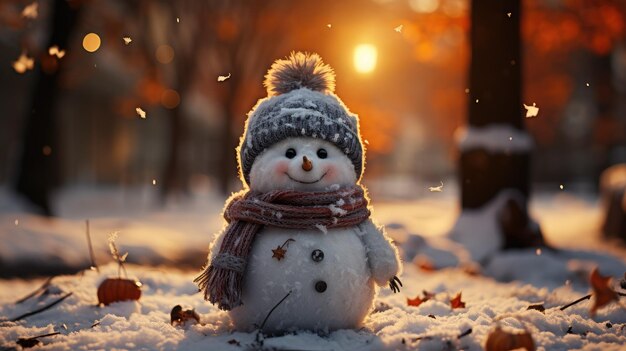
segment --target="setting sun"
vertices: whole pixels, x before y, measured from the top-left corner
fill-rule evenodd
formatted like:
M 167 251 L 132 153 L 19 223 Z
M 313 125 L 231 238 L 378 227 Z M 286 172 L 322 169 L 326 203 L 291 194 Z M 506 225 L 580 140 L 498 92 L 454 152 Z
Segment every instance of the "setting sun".
M 377 61 L 377 49 L 374 45 L 370 44 L 360 44 L 355 48 L 354 55 L 354 62 L 355 68 L 358 72 L 363 73 L 368 73 L 372 72 L 375 68 Z

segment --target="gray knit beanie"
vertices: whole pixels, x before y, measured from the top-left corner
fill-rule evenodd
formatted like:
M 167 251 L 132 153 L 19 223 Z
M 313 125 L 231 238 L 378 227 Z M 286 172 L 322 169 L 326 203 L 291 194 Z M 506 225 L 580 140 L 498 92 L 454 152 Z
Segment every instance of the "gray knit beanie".
M 291 137 L 306 137 L 319 138 L 332 143 L 345 153 L 352 162 L 359 180 L 363 169 L 363 150 L 359 130 L 358 116 L 352 113 L 334 93 L 335 83 L 335 74 L 331 67 L 323 63 L 319 55 L 293 51 L 287 59 L 274 61 L 265 78 L 264 85 L 267 89 L 268 97 L 259 100 L 249 113 L 238 150 L 240 172 L 246 183 L 250 183 L 249 174 L 257 156 L 274 144 Z

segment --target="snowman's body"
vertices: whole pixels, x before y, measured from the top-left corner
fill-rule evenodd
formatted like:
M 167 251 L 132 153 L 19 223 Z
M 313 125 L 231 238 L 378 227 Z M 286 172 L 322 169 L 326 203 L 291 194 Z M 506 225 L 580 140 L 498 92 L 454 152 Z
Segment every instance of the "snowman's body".
M 244 303 L 230 312 L 235 327 L 239 330 L 250 330 L 261 325 L 273 307 L 290 292 L 289 296 L 276 309 L 267 320 L 263 330 L 274 331 L 294 329 L 329 330 L 355 327 L 362 321 L 369 311 L 375 294 L 375 288 L 367 261 L 366 250 L 356 228 L 340 229 L 331 229 L 324 233 L 319 230 L 296 231 L 273 227 L 266 227 L 256 236 L 245 274 L 242 299 Z M 272 257 L 272 250 L 291 239 L 286 248 L 285 257 L 279 261 Z
M 266 227 L 256 234 L 244 273 L 243 284 L 242 305 L 233 308 L 229 313 L 237 330 L 251 330 L 260 327 L 268 316 L 263 329 L 267 331 L 280 331 L 296 329 L 306 329 L 323 331 L 358 327 L 371 309 L 375 293 L 375 282 L 382 286 L 399 271 L 397 253 L 383 233 L 370 219 L 359 225 L 345 228 L 329 229 L 323 227 L 307 230 Z M 350 162 L 342 152 L 331 144 L 323 140 L 308 138 L 290 138 L 272 146 L 257 158 L 251 172 L 251 189 L 260 192 L 282 190 L 319 191 L 356 185 L 356 175 Z M 223 233 L 216 238 L 211 248 L 211 260 L 218 253 L 223 237 Z M 285 253 L 284 258 L 274 257 L 273 250 L 284 245 Z M 307 171 L 302 168 L 304 155 L 314 165 Z M 291 293 L 270 315 L 270 311 L 290 292 Z M 326 153 L 324 158 L 317 157 L 320 149 L 324 149 Z M 293 150 L 297 156 L 285 157 L 288 150 Z

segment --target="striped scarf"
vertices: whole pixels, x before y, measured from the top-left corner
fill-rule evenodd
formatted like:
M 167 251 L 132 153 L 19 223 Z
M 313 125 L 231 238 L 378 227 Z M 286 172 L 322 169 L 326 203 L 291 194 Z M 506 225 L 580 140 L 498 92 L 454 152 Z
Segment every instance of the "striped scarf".
M 245 190 L 235 194 L 231 197 L 224 211 L 224 217 L 228 223 L 219 252 L 207 265 L 204 270 L 194 281 L 204 294 L 204 298 L 224 310 L 229 310 L 242 304 L 241 298 L 244 273 L 255 235 L 266 225 L 292 229 L 319 229 L 321 233 L 326 233 L 326 229 L 356 226 L 369 218 L 368 199 L 362 186 L 353 187 L 321 192 L 303 192 L 291 190 L 280 190 L 264 193 L 258 193 Z

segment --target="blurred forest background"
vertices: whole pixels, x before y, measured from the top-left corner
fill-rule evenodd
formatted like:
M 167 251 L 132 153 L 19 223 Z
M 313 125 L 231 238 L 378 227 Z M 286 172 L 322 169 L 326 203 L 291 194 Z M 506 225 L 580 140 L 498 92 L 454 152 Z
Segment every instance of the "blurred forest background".
M 368 148 L 366 182 L 375 193 L 415 196 L 427 189 L 410 185 L 427 182 L 435 184 L 455 176 L 458 152 L 453 133 L 464 124 L 467 116 L 469 0 L 218 1 L 112 0 L 3 0 L 0 5 L 0 185 L 34 193 L 71 185 L 158 188 L 161 200 L 205 190 L 225 193 L 239 189 L 234 150 L 243 131 L 244 118 L 257 99 L 266 96 L 262 83 L 264 74 L 273 61 L 297 50 L 319 53 L 337 72 L 337 93 L 361 119 L 362 133 Z M 523 103 L 539 107 L 539 116 L 524 120 L 537 145 L 533 153 L 532 181 L 535 185 L 568 183 L 594 192 L 602 169 L 626 160 L 626 1 L 617 0 L 527 0 L 522 2 L 523 74 Z M 358 46 L 368 44 L 370 68 L 359 67 Z M 22 53 L 35 60 L 32 70 L 15 64 Z M 32 173 L 46 174 L 46 181 L 33 183 L 26 178 Z M 49 49 L 56 45 L 65 55 L 51 54 Z M 139 117 L 137 107 L 146 112 L 146 118 Z

